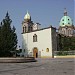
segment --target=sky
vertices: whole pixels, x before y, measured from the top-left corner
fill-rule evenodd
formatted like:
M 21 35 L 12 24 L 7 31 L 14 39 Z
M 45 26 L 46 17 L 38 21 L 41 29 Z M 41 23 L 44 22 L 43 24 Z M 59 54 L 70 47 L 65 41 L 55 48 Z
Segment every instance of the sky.
M 24 19 L 24 17 L 27 11 L 28 9 L 28 11 L 31 16 L 33 22 L 39 22 L 41 25 L 41 27 L 47 27 L 51 25 L 54 27 L 58 28 L 59 26 L 59 22 L 62 17 L 63 17 L 64 9 L 65 8 L 67 9 L 68 15 L 69 16 L 70 16 L 72 20 L 73 18 L 73 23 L 75 26 L 75 22 L 74 17 L 75 19 L 74 12 L 75 14 L 74 6 L 75 8 L 74 4 L 75 0 L 0 0 L 0 22 L 4 19 L 7 11 L 9 12 L 10 17 L 12 20 L 12 26 L 14 25 L 16 29 L 16 31 L 18 38 L 18 46 L 21 46 L 22 48 L 22 34 L 21 36 L 22 30 L 22 22 Z

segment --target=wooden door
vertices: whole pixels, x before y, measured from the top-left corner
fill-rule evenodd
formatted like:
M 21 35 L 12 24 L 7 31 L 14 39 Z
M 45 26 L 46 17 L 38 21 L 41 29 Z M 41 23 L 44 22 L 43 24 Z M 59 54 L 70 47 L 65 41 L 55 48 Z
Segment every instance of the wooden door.
M 33 50 L 33 55 L 36 59 L 38 56 L 38 50 L 39 49 L 35 48 Z

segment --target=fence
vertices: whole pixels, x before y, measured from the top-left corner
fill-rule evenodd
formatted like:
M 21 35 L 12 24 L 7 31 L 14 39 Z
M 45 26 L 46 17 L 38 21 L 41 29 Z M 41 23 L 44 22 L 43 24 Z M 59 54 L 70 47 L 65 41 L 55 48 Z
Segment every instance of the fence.
M 71 50 L 73 51 L 54 51 L 54 54 L 55 56 L 60 55 L 75 55 L 75 50 Z

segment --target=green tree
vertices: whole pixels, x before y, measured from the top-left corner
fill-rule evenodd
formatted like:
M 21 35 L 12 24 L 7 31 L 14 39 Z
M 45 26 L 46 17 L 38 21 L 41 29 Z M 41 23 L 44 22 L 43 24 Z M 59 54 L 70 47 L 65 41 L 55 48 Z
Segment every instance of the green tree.
M 15 30 L 16 30 L 14 26 L 13 27 L 12 29 L 11 26 L 12 20 L 11 20 L 9 15 L 7 11 L 5 18 L 6 19 L 3 19 L 2 23 L 1 21 L 1 25 L 0 28 L 1 26 L 0 32 L 1 30 L 0 37 L 1 35 L 0 42 L 0 46 L 1 44 L 0 49 L 0 56 L 12 56 L 12 52 L 16 50 L 17 44 L 17 36 L 15 32 Z
M 58 34 L 58 39 L 57 37 L 58 41 L 58 50 L 62 51 L 64 47 L 64 36 L 62 34 Z
M 62 51 L 75 50 L 75 37 L 74 36 L 68 37 L 70 36 L 58 35 L 59 36 L 58 40 L 59 38 L 59 44 L 58 42 L 59 49 L 58 50 Z
M 74 36 L 69 38 L 70 44 L 69 50 L 75 50 L 75 37 Z
M 2 50 L 2 21 L 0 24 L 0 53 Z

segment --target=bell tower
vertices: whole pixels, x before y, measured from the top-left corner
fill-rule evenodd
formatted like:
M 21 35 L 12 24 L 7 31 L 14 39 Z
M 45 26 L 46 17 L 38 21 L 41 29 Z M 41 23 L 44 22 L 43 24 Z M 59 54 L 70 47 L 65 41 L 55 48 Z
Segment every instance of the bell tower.
M 28 14 L 28 10 L 26 14 L 24 17 L 24 21 L 22 23 L 22 33 L 25 33 L 33 31 L 33 21 L 31 21 L 31 17 L 29 13 Z

